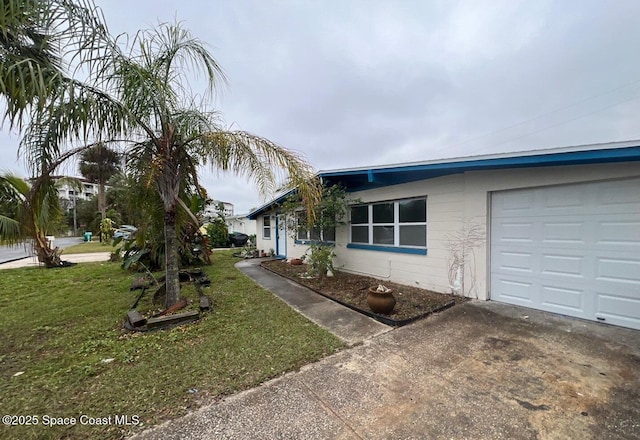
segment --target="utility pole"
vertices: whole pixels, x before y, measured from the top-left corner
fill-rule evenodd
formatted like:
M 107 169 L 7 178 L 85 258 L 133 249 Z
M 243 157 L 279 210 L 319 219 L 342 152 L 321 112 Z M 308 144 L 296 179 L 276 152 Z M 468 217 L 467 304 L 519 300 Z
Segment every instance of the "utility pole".
M 77 236 L 77 220 L 76 207 L 76 203 L 77 197 L 75 193 L 73 195 L 73 212 L 74 232 L 74 237 Z

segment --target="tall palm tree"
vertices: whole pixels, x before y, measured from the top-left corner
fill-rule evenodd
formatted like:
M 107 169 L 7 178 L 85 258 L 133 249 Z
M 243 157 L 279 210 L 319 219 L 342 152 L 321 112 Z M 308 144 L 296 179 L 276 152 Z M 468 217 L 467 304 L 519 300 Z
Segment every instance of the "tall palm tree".
M 49 163 L 63 153 L 62 145 L 67 141 L 90 135 L 107 140 L 118 137 L 127 146 L 130 157 L 146 157 L 147 183 L 154 188 L 161 200 L 164 220 L 166 287 L 166 307 L 175 304 L 179 299 L 177 218 L 179 211 L 190 212 L 180 195 L 187 183 L 198 189 L 198 167 L 208 166 L 215 170 L 229 171 L 253 181 L 263 193 L 272 192 L 279 177 L 287 175 L 305 197 L 311 220 L 321 192 L 311 177 L 313 171 L 303 157 L 266 139 L 244 131 L 230 131 L 223 128 L 216 112 L 206 109 L 218 83 L 225 81 L 224 73 L 204 44 L 179 25 L 161 24 L 155 29 L 138 32 L 125 51 L 117 41 L 112 41 L 109 53 L 99 58 L 93 75 L 88 82 L 67 93 L 67 100 L 59 102 L 46 113 L 34 119 L 21 144 L 21 151 L 31 164 Z M 207 83 L 199 105 L 191 92 L 188 73 L 203 73 Z M 78 120 L 83 121 L 82 129 L 78 129 Z
M 106 200 L 105 185 L 108 180 L 119 171 L 119 165 L 120 157 L 117 152 L 107 147 L 103 143 L 99 143 L 94 146 L 83 151 L 80 156 L 79 170 L 83 177 L 93 183 L 98 183 L 98 210 L 100 211 L 102 220 L 106 217 Z

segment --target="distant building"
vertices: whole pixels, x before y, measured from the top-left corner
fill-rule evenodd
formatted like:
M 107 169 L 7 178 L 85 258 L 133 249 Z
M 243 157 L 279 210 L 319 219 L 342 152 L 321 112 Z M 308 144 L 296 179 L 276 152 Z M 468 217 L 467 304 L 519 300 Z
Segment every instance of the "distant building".
M 54 176 L 53 179 L 58 189 L 59 198 L 66 201 L 81 200 L 89 201 L 93 197 L 98 195 L 99 188 L 99 184 L 90 182 L 86 179 L 78 177 L 58 176 Z M 62 179 L 76 179 L 81 187 L 77 188 L 72 184 Z M 109 186 L 105 186 L 105 190 L 109 188 Z
M 205 221 L 210 221 L 214 218 L 219 217 L 219 206 L 222 205 L 223 207 L 223 215 L 225 218 L 230 217 L 234 215 L 234 205 L 228 202 L 221 201 L 217 200 L 212 200 L 205 208 L 203 215 Z

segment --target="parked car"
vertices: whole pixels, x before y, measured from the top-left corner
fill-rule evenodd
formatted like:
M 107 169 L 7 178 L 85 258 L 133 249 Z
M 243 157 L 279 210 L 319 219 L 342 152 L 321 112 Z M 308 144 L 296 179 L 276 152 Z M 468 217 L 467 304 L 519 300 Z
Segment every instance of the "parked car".
M 137 231 L 137 227 L 130 225 L 121 225 L 120 227 L 115 229 L 113 237 L 115 239 L 121 237 L 125 238 L 126 239 L 130 237 L 131 235 Z
M 233 232 L 229 234 L 229 240 L 231 247 L 241 247 L 246 245 L 249 238 L 250 237 L 246 234 L 237 232 Z

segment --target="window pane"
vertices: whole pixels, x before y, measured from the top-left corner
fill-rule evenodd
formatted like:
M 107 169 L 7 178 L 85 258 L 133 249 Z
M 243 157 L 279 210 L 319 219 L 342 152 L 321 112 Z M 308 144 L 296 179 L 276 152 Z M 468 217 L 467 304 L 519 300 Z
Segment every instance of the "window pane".
M 323 230 L 323 241 L 328 242 L 334 242 L 335 240 L 335 227 L 330 227 L 332 228 L 327 228 Z
M 298 212 L 297 214 L 296 212 L 297 222 L 297 238 L 300 240 L 306 240 L 308 239 L 307 228 L 307 220 L 306 213 L 304 212 Z
M 373 223 L 394 223 L 394 203 L 384 203 L 380 204 L 373 205 Z
M 263 238 L 268 239 L 271 237 L 270 218 L 268 215 L 264 215 L 266 216 L 263 216 Z
M 394 226 L 373 226 L 373 243 L 375 244 L 394 245 Z
M 426 199 L 418 199 L 414 200 L 405 200 L 399 202 L 399 222 L 426 222 Z
M 368 223 L 368 206 L 364 205 L 365 206 L 357 206 L 351 207 L 351 224 L 359 224 Z
M 352 226 L 351 229 L 352 239 L 350 240 L 354 243 L 369 243 L 368 230 L 368 226 Z
M 316 228 L 313 228 L 310 232 L 310 239 L 319 241 L 321 239 L 320 234 L 320 230 Z
M 426 226 L 415 226 L 401 226 L 399 231 L 400 235 L 400 246 L 415 246 L 426 247 Z

